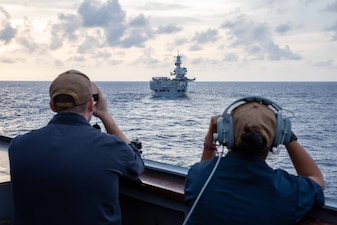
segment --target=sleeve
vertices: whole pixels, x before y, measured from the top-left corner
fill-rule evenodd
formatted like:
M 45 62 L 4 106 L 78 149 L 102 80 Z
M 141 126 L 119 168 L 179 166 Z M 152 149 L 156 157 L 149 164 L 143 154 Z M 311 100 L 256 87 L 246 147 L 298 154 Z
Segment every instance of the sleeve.
M 298 201 L 296 213 L 297 218 L 301 218 L 307 214 L 310 210 L 314 208 L 323 206 L 324 204 L 324 195 L 323 190 L 316 182 L 311 179 L 307 177 L 298 177 L 297 181 L 298 189 Z
M 185 182 L 184 195 L 186 204 L 188 205 L 192 205 L 195 198 L 193 195 L 192 187 L 191 187 L 194 182 L 192 181 L 194 176 L 193 169 L 193 167 L 189 169 Z
M 128 144 L 130 145 L 127 145 L 129 151 L 125 150 L 129 153 L 125 155 L 127 156 L 126 157 L 125 164 L 126 162 L 124 174 L 124 179 L 133 180 L 137 180 L 139 176 L 143 173 L 145 168 L 144 163 L 141 157 L 141 152 L 132 144 Z

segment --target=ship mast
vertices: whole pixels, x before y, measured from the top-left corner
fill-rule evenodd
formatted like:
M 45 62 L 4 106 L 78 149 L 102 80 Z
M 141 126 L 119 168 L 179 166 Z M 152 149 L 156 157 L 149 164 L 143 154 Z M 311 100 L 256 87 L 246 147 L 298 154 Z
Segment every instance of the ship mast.
M 181 68 L 181 55 L 180 57 L 179 52 L 178 50 L 178 55 L 176 56 L 176 60 L 175 64 L 176 68 L 175 67 L 174 72 L 175 74 L 177 79 L 184 79 L 185 77 L 185 73 L 186 75 L 187 69 L 185 67 Z

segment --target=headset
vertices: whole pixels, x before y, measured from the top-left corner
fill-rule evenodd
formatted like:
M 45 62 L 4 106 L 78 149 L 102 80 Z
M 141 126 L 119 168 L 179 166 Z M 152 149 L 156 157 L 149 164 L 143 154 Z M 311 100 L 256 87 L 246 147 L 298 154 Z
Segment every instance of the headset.
M 282 108 L 274 102 L 268 99 L 262 97 L 256 96 L 250 96 L 248 97 L 240 98 L 232 103 L 227 107 L 223 113 L 222 117 L 219 118 L 217 122 L 217 133 L 213 133 L 213 138 L 215 142 L 219 142 L 220 145 L 225 146 L 229 149 L 233 147 L 235 143 L 234 138 L 234 130 L 233 119 L 229 109 L 235 105 L 239 106 L 246 103 L 255 102 L 269 106 L 274 109 L 276 115 L 277 125 L 276 123 L 277 128 L 273 142 L 272 147 L 277 147 L 278 145 L 288 143 L 291 137 L 291 122 L 289 118 L 284 118 L 281 112 Z M 238 103 L 242 103 L 238 105 Z

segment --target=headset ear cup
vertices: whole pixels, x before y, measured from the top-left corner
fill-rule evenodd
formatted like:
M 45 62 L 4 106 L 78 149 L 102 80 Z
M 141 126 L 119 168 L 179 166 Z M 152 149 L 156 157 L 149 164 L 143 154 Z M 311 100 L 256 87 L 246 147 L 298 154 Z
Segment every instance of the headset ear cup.
M 232 116 L 229 114 L 228 114 L 224 117 L 226 118 L 220 117 L 218 120 L 217 126 L 218 138 L 220 145 L 227 146 L 228 149 L 232 148 L 234 146 L 234 142 L 233 125 Z
M 284 119 L 285 129 L 284 139 L 283 142 L 281 144 L 285 145 L 285 144 L 289 143 L 290 139 L 291 139 L 292 129 L 291 123 L 290 119 L 286 118 Z
M 224 141 L 224 121 L 223 117 L 220 117 L 217 121 L 217 132 L 216 139 L 213 141 L 218 141 L 220 145 L 223 145 Z
M 233 119 L 231 114 L 228 114 L 225 119 L 224 128 L 225 144 L 223 145 L 227 146 L 228 149 L 232 149 L 234 146 L 235 141 L 234 140 L 234 130 Z
M 283 118 L 281 113 L 279 111 L 276 115 L 277 119 L 277 126 L 274 140 L 273 145 L 273 147 L 277 147 L 278 145 L 288 143 L 290 139 L 291 135 L 291 121 L 287 118 Z

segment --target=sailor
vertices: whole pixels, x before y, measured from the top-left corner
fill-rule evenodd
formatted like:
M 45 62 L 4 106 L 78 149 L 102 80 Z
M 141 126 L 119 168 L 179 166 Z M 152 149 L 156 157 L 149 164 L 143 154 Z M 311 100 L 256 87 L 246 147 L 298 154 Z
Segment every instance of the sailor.
M 185 190 L 185 198 L 189 209 L 184 224 L 195 225 L 211 224 L 216 225 L 225 224 L 246 225 L 250 224 L 269 225 L 287 225 L 298 223 L 312 208 L 322 206 L 324 202 L 323 188 L 324 182 L 322 174 L 318 166 L 309 154 L 297 140 L 296 135 L 292 132 L 290 119 L 282 116 L 281 107 L 269 100 L 258 97 L 250 97 L 237 100 L 229 106 L 222 115 L 216 115 L 211 118 L 209 129 L 206 136 L 201 161 L 192 166 L 188 173 Z M 291 174 L 282 169 L 273 169 L 265 161 L 269 152 L 280 145 L 284 145 L 298 175 Z M 224 157 L 217 155 L 217 148 L 215 144 L 215 140 L 230 150 Z M 238 107 L 236 104 L 243 101 Z M 230 112 L 230 106 L 234 108 Z
M 103 224 L 122 225 L 121 210 L 119 203 L 119 183 L 121 179 L 136 180 L 144 169 L 144 164 L 139 151 L 122 132 L 108 112 L 106 97 L 102 90 L 92 83 L 86 75 L 76 70 L 70 70 L 59 75 L 50 85 L 50 107 L 56 114 L 45 127 L 18 136 L 10 143 L 9 153 L 12 189 L 14 204 L 13 225 L 95 225 Z M 102 132 L 98 129 L 92 127 L 89 122 L 93 115 L 99 118 L 103 123 L 107 132 Z

